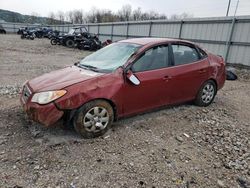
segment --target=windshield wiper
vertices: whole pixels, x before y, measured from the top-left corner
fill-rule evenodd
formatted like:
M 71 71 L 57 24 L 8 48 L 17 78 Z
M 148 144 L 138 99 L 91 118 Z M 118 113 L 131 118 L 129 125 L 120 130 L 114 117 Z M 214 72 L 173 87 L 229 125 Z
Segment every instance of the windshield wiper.
M 98 68 L 90 65 L 79 64 L 78 66 L 85 69 L 91 70 L 97 72 L 99 72 Z

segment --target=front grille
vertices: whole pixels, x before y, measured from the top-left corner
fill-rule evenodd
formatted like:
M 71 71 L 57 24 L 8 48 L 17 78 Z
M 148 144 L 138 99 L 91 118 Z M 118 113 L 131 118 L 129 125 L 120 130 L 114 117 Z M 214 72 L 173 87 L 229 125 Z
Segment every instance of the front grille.
M 27 102 L 32 93 L 26 84 L 23 88 L 22 96 L 24 101 Z

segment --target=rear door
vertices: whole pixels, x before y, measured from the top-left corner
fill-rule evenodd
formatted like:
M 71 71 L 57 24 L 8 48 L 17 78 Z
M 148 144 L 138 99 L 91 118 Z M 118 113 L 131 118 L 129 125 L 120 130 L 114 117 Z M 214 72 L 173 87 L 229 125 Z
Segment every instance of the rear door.
M 193 100 L 196 96 L 198 91 L 201 86 L 208 78 L 209 64 L 208 59 L 206 55 L 200 53 L 198 49 L 194 45 L 187 43 L 171 43 L 171 56 L 173 61 L 173 65 L 168 71 L 168 75 L 171 79 L 169 87 L 174 88 L 169 92 L 171 103 L 179 103 L 184 101 Z

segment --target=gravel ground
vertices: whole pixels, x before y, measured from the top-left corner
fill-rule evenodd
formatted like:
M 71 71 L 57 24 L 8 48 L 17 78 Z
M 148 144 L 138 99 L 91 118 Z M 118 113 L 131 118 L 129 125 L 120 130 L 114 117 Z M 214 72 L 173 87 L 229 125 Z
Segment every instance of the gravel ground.
M 236 81 L 226 82 L 225 86 L 218 94 L 213 104 L 205 108 L 196 107 L 191 104 L 184 104 L 121 120 L 115 123 L 112 129 L 102 137 L 94 139 L 82 139 L 72 130 L 65 130 L 57 126 L 48 129 L 26 119 L 24 114 L 19 104 L 18 93 L 22 83 L 26 80 L 50 71 L 72 64 L 88 54 L 89 52 L 70 49 L 60 46 L 51 46 L 48 39 L 22 40 L 16 35 L 0 35 L 0 119 L 0 187 L 63 187 L 67 188 L 90 187 L 167 187 L 188 188 L 213 187 L 244 188 L 250 187 L 250 70 L 236 70 L 240 78 Z

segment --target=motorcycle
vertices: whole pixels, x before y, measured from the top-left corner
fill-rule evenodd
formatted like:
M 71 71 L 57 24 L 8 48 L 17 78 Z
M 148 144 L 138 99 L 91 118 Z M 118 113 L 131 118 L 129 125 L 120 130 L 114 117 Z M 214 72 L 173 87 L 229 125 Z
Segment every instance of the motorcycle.
M 51 39 L 55 37 L 59 36 L 60 32 L 56 30 L 52 31 L 49 31 L 47 35 L 44 37 L 48 37 L 46 38 Z
M 50 41 L 51 45 L 62 45 L 63 43 L 63 37 L 61 36 L 52 36 L 51 40 Z
M 22 30 L 21 39 L 27 39 L 34 40 L 34 39 L 36 36 L 34 32 L 28 30 L 24 30 L 23 32 Z

